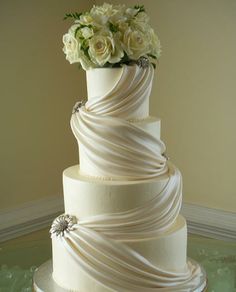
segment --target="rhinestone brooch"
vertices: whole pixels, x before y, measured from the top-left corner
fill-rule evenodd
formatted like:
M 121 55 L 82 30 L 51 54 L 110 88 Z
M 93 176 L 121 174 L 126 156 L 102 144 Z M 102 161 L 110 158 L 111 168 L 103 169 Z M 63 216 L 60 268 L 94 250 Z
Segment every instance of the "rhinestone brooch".
M 140 57 L 137 61 L 137 65 L 142 68 L 146 68 L 149 67 L 150 63 L 149 59 L 145 57 Z
M 63 215 L 58 216 L 53 222 L 50 230 L 51 238 L 55 236 L 60 237 L 64 237 L 65 235 L 65 233 L 67 233 L 75 229 L 75 225 L 77 222 L 76 218 L 77 217 L 66 214 L 61 214 Z
M 73 108 L 72 113 L 72 114 L 76 114 L 74 113 L 79 112 L 79 109 L 85 104 L 85 100 L 83 100 L 76 102 L 76 103 Z

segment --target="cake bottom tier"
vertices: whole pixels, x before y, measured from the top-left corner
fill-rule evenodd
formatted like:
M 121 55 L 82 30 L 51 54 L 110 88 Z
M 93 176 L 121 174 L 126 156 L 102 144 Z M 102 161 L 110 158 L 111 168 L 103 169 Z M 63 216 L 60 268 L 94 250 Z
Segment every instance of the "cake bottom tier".
M 181 272 L 185 270 L 186 266 L 186 257 L 187 235 L 186 220 L 181 216 L 178 217 L 175 223 L 168 231 L 161 235 L 154 238 L 148 238 L 144 240 L 136 240 L 123 242 L 128 246 L 148 260 L 151 263 L 161 269 L 176 272 Z M 102 285 L 87 274 L 74 259 L 64 246 L 63 242 L 54 237 L 52 240 L 53 256 L 53 280 L 60 286 L 71 291 L 86 292 L 103 292 L 114 291 Z M 110 265 L 109 258 L 107 264 Z
M 65 289 L 60 286 L 58 286 L 56 282 L 53 280 L 52 275 L 52 260 L 50 260 L 44 263 L 35 271 L 33 279 L 33 292 L 68 292 L 72 290 Z M 181 287 L 179 287 L 178 291 L 199 292 L 206 292 L 207 290 L 207 277 L 205 271 L 202 267 L 200 267 L 200 271 L 198 284 L 193 286 L 192 288 L 187 290 L 184 287 L 181 291 Z M 193 260 L 189 258 L 188 259 L 189 263 L 190 263 L 195 266 L 199 264 Z

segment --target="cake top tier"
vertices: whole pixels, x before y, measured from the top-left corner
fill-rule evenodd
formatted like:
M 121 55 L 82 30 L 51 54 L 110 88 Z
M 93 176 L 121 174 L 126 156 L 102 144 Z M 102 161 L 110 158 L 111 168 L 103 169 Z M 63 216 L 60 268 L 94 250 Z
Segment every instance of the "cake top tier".
M 88 100 L 86 104 L 86 110 L 95 114 L 117 117 L 127 120 L 138 120 L 146 118 L 149 116 L 149 98 L 152 87 L 152 83 L 154 74 L 154 70 L 152 66 L 145 68 L 141 68 L 136 65 L 131 66 L 123 66 L 120 68 L 107 68 L 93 69 L 86 71 L 87 84 Z

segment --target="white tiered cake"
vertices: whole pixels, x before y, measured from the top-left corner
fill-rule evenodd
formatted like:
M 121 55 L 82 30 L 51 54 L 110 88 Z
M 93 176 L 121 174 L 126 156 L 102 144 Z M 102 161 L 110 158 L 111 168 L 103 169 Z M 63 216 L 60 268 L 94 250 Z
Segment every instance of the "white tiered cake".
M 152 64 L 146 68 L 134 65 L 117 68 L 108 68 L 94 69 L 86 72 L 87 80 L 88 101 L 85 105 L 77 104 L 74 108 L 71 120 L 72 130 L 79 144 L 80 164 L 66 169 L 63 174 L 65 214 L 58 217 L 52 225 L 53 267 L 53 281 L 66 291 L 91 292 L 126 291 L 203 291 L 205 284 L 203 271 L 199 265 L 186 257 L 187 237 L 186 221 L 179 213 L 182 197 L 182 181 L 180 171 L 166 159 L 164 143 L 160 139 L 160 120 L 149 116 L 149 101 L 154 71 Z

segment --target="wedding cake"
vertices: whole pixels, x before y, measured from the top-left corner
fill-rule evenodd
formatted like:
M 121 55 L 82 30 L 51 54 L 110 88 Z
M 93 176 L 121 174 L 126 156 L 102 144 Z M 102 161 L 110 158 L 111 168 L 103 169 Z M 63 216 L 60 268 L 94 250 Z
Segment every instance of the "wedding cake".
M 187 240 L 186 220 L 179 214 L 182 200 L 182 182 L 181 173 L 167 158 L 165 145 L 161 139 L 161 119 L 149 116 L 149 101 L 154 74 L 154 65 L 152 61 L 160 56 L 160 44 L 158 38 L 148 23 L 148 18 L 142 5 L 129 8 L 105 4 L 101 6 L 94 6 L 89 13 L 66 14 L 66 18 L 71 17 L 75 18 L 75 23 L 63 38 L 66 57 L 72 63 L 80 63 L 86 72 L 88 102 L 77 102 L 72 111 L 71 124 L 72 131 L 78 142 L 80 164 L 67 168 L 63 173 L 65 213 L 55 219 L 51 228 L 53 257 L 50 281 L 54 283 L 50 291 L 104 292 L 114 291 L 133 291 L 137 292 L 166 291 L 203 291 L 206 283 L 204 272 L 198 264 L 186 256 Z M 39 288 L 39 284 L 35 284 L 35 291 Z

